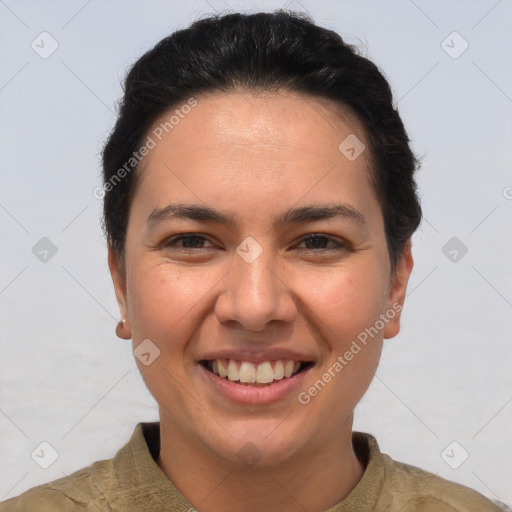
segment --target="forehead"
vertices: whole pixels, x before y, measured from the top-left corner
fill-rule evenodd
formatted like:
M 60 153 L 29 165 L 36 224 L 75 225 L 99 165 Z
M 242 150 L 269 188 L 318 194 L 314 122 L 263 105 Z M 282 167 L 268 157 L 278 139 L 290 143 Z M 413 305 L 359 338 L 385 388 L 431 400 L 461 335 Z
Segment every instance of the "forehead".
M 229 195 L 232 206 L 259 207 L 262 199 L 271 198 L 297 202 L 307 194 L 309 200 L 329 200 L 328 195 L 341 192 L 361 202 L 369 199 L 372 194 L 370 183 L 370 153 L 365 149 L 357 159 L 350 160 L 339 148 L 347 138 L 355 137 L 364 144 L 365 134 L 359 122 L 350 111 L 329 100 L 288 92 L 257 93 L 251 92 L 232 92 L 200 95 L 194 98 L 196 106 L 185 108 L 190 102 L 177 105 L 157 119 L 146 135 L 153 140 L 153 147 L 140 163 L 138 193 L 155 207 L 162 207 L 171 201 L 182 200 L 223 203 Z
M 273 151 L 283 151 L 300 145 L 302 152 L 330 152 L 338 149 L 337 141 L 352 133 L 363 139 L 365 135 L 357 118 L 348 107 L 344 107 L 334 101 L 309 95 L 285 91 L 268 92 L 243 91 L 239 92 L 216 92 L 201 95 L 194 99 L 195 106 L 191 108 L 187 105 L 190 101 L 179 104 L 163 114 L 155 121 L 149 132 L 159 143 L 163 142 L 168 148 L 181 153 L 211 146 L 229 150 L 258 148 L 265 147 L 267 153 Z M 149 153 L 147 160 L 151 160 L 158 151 Z

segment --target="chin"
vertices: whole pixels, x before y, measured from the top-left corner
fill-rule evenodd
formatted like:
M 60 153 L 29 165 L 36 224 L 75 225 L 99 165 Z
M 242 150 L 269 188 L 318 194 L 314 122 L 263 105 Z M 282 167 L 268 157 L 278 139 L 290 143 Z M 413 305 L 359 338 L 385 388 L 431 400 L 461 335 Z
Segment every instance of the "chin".
M 307 443 L 308 432 L 302 426 L 292 425 L 285 413 L 281 418 L 264 419 L 260 420 L 254 419 L 246 421 L 238 421 L 231 426 L 225 425 L 226 430 L 221 429 L 220 438 L 214 439 L 210 437 L 207 441 L 212 451 L 229 462 L 239 465 L 262 468 L 274 467 L 294 457 Z

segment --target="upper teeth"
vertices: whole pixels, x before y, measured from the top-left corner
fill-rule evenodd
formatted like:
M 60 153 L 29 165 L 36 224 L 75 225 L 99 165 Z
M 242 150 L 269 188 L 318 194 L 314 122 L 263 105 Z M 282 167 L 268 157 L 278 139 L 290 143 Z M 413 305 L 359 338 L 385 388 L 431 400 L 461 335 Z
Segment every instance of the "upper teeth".
M 231 359 L 218 359 L 211 361 L 211 368 L 213 372 L 223 378 L 227 378 L 231 381 L 239 381 L 243 383 L 270 383 L 274 380 L 280 380 L 284 377 L 289 377 L 298 372 L 300 366 L 300 362 L 291 360 L 285 361 L 281 360 L 275 361 L 266 361 L 257 365 L 246 361 L 239 361 Z

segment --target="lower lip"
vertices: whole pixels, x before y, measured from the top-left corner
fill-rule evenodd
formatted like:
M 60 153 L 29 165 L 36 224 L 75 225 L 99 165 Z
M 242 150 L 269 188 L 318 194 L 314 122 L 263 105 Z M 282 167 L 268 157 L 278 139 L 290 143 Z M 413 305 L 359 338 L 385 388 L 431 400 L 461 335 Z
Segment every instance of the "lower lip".
M 272 403 L 291 395 L 297 396 L 298 390 L 311 367 L 306 368 L 297 374 L 289 378 L 284 378 L 269 385 L 265 386 L 247 386 L 242 384 L 238 384 L 216 375 L 208 370 L 202 364 L 198 364 L 200 371 L 211 385 L 220 393 L 235 402 L 242 404 L 265 404 Z

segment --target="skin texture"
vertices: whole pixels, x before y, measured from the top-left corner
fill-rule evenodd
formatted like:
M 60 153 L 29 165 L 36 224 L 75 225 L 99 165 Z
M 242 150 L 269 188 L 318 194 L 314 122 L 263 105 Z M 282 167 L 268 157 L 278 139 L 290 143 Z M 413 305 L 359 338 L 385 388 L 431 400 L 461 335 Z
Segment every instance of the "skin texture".
M 300 403 L 295 392 L 271 404 L 241 405 L 216 392 L 199 367 L 201 356 L 216 349 L 264 351 L 276 347 L 294 350 L 314 362 L 298 391 L 308 390 L 347 350 L 356 337 L 396 304 L 402 304 L 413 263 L 409 243 L 391 276 L 382 212 L 370 182 L 369 150 L 351 162 L 337 148 L 350 133 L 366 141 L 359 123 L 347 112 L 341 117 L 332 101 L 286 92 L 256 94 L 248 91 L 197 96 L 197 105 L 145 157 L 140 168 L 141 178 L 131 206 L 126 243 L 126 272 L 122 271 L 110 249 L 109 263 L 124 324 L 120 336 L 133 339 L 134 350 L 145 339 L 151 340 L 161 352 L 149 367 L 136 360 L 147 387 L 159 405 L 161 428 L 161 450 L 157 463 L 178 488 L 200 511 L 325 511 L 346 497 L 365 472 L 353 451 L 351 441 L 353 411 L 370 384 L 379 361 L 383 340 L 399 332 L 399 312 L 306 406 Z M 152 211 L 172 203 L 203 205 L 233 216 L 233 225 L 187 219 L 165 220 L 149 227 L 146 220 Z M 334 204 L 348 205 L 363 214 L 365 223 L 341 217 L 274 226 L 275 219 L 289 208 Z M 259 257 L 248 264 L 235 250 L 248 237 L 253 237 L 263 249 Z M 261 458 L 251 467 L 244 465 L 237 454 L 249 442 Z M 198 233 L 206 238 L 187 248 L 170 237 L 185 233 Z M 312 234 L 328 235 L 316 245 L 303 239 Z

